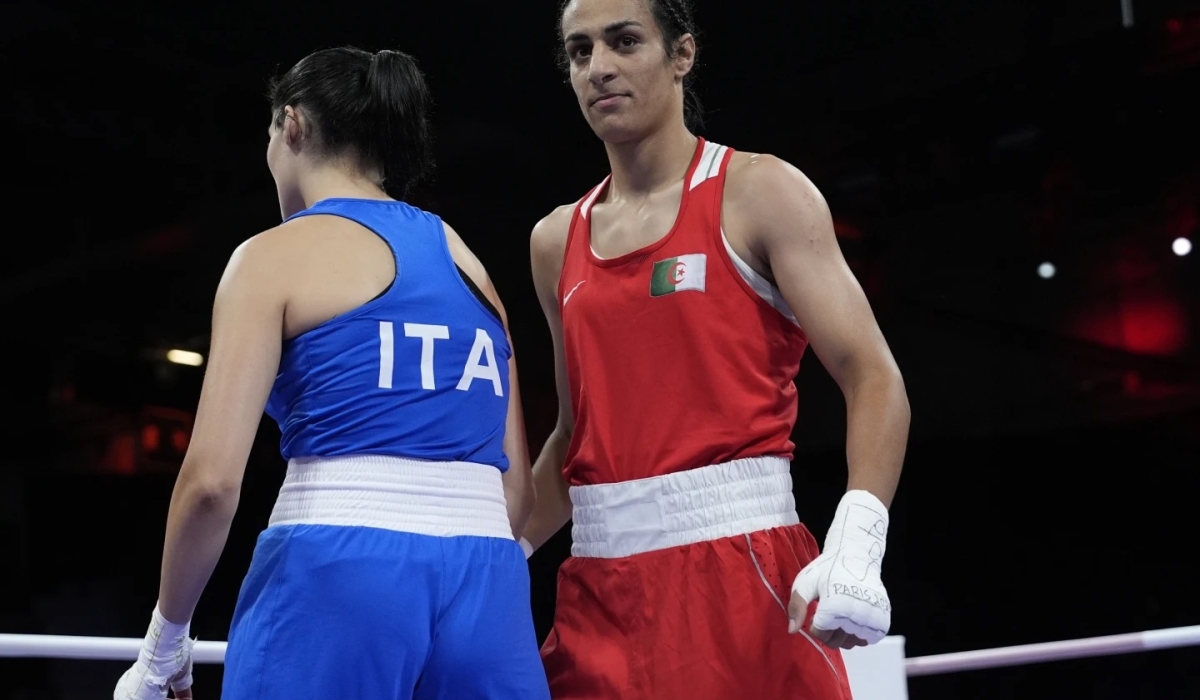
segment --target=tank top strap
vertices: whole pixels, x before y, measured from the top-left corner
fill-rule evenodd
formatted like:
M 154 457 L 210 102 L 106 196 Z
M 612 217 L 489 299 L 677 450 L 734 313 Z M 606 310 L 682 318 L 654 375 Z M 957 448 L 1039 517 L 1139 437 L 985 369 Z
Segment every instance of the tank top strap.
M 341 217 L 364 226 L 386 242 L 392 253 L 396 266 L 395 282 L 383 295 L 388 295 L 398 288 L 402 279 L 405 285 L 421 286 L 437 283 L 445 279 L 447 273 L 457 277 L 459 273 L 449 251 L 440 217 L 399 201 L 329 198 L 316 203 L 311 207 L 290 217 L 328 215 Z
M 688 225 L 680 227 L 680 232 L 690 239 L 690 243 L 701 243 L 706 246 L 714 246 L 715 251 L 721 251 L 722 202 L 728 166 L 734 152 L 732 148 L 705 140 L 703 150 L 686 179 L 687 197 L 686 209 L 682 214 Z
M 577 202 L 571 217 L 563 258 L 564 269 L 572 258 L 586 253 L 580 247 L 590 245 L 590 215 L 592 208 L 600 195 L 607 187 L 611 179 L 611 173 Z M 566 290 L 564 289 L 565 279 L 560 273 L 557 294 L 558 302 L 560 306 L 564 303 Z

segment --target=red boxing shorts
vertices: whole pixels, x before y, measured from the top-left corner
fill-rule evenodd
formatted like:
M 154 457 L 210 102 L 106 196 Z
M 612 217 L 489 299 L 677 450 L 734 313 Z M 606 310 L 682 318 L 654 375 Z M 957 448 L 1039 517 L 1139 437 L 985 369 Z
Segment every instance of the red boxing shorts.
M 850 700 L 851 694 L 840 651 L 823 646 L 805 633 L 788 635 L 787 607 L 791 584 L 800 569 L 819 554 L 818 544 L 796 515 L 787 460 L 757 457 L 638 481 L 571 488 L 574 513 L 572 557 L 560 567 L 554 627 L 541 649 L 553 700 L 706 700 L 761 699 Z

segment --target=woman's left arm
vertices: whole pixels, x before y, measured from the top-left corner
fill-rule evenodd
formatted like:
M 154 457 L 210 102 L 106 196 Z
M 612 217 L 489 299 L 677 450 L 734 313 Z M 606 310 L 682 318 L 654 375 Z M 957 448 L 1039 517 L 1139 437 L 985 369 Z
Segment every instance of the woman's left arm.
M 137 661 L 118 681 L 113 697 L 122 700 L 165 698 L 169 687 L 178 699 L 192 699 L 190 620 L 201 595 L 221 555 L 237 507 L 245 466 L 280 362 L 286 297 L 284 288 L 286 260 L 271 252 L 271 237 L 261 235 L 244 242 L 232 255 L 219 285 L 214 302 L 210 352 L 190 443 L 175 485 L 168 513 L 158 600 Z
M 159 611 L 166 620 L 181 624 L 188 622 L 222 552 L 237 505 L 247 460 L 280 362 L 285 300 L 266 241 L 256 237 L 242 244 L 233 254 L 219 285 L 214 302 L 210 351 L 191 440 L 174 488 L 167 523 L 159 592 Z

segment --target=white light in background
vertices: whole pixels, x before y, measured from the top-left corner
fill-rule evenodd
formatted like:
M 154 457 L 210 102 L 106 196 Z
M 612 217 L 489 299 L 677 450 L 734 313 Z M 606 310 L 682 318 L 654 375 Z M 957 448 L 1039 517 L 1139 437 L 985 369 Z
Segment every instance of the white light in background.
M 1043 262 L 1038 268 L 1038 275 L 1044 279 L 1050 279 L 1056 274 L 1056 268 L 1051 262 Z
M 1173 252 L 1178 256 L 1186 256 L 1192 251 L 1192 244 L 1190 240 L 1186 238 L 1180 237 L 1173 242 L 1172 247 Z
M 201 354 L 184 350 L 172 349 L 167 352 L 166 356 L 168 361 L 177 364 L 192 366 L 201 366 L 205 360 Z

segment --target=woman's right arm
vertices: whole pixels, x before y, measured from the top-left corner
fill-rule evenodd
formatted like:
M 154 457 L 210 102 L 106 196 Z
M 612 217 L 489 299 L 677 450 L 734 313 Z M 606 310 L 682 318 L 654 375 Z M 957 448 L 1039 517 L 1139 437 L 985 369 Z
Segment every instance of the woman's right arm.
M 530 241 L 532 274 L 537 295 L 550 330 L 554 353 L 555 377 L 558 400 L 558 419 L 554 428 L 533 465 L 533 479 L 537 498 L 533 512 L 524 531 L 524 537 L 533 551 L 547 541 L 571 519 L 572 509 L 567 482 L 563 474 L 563 468 L 574 427 L 574 418 L 570 397 L 563 341 L 562 325 L 558 299 L 558 286 L 573 206 L 562 206 L 534 226 Z

